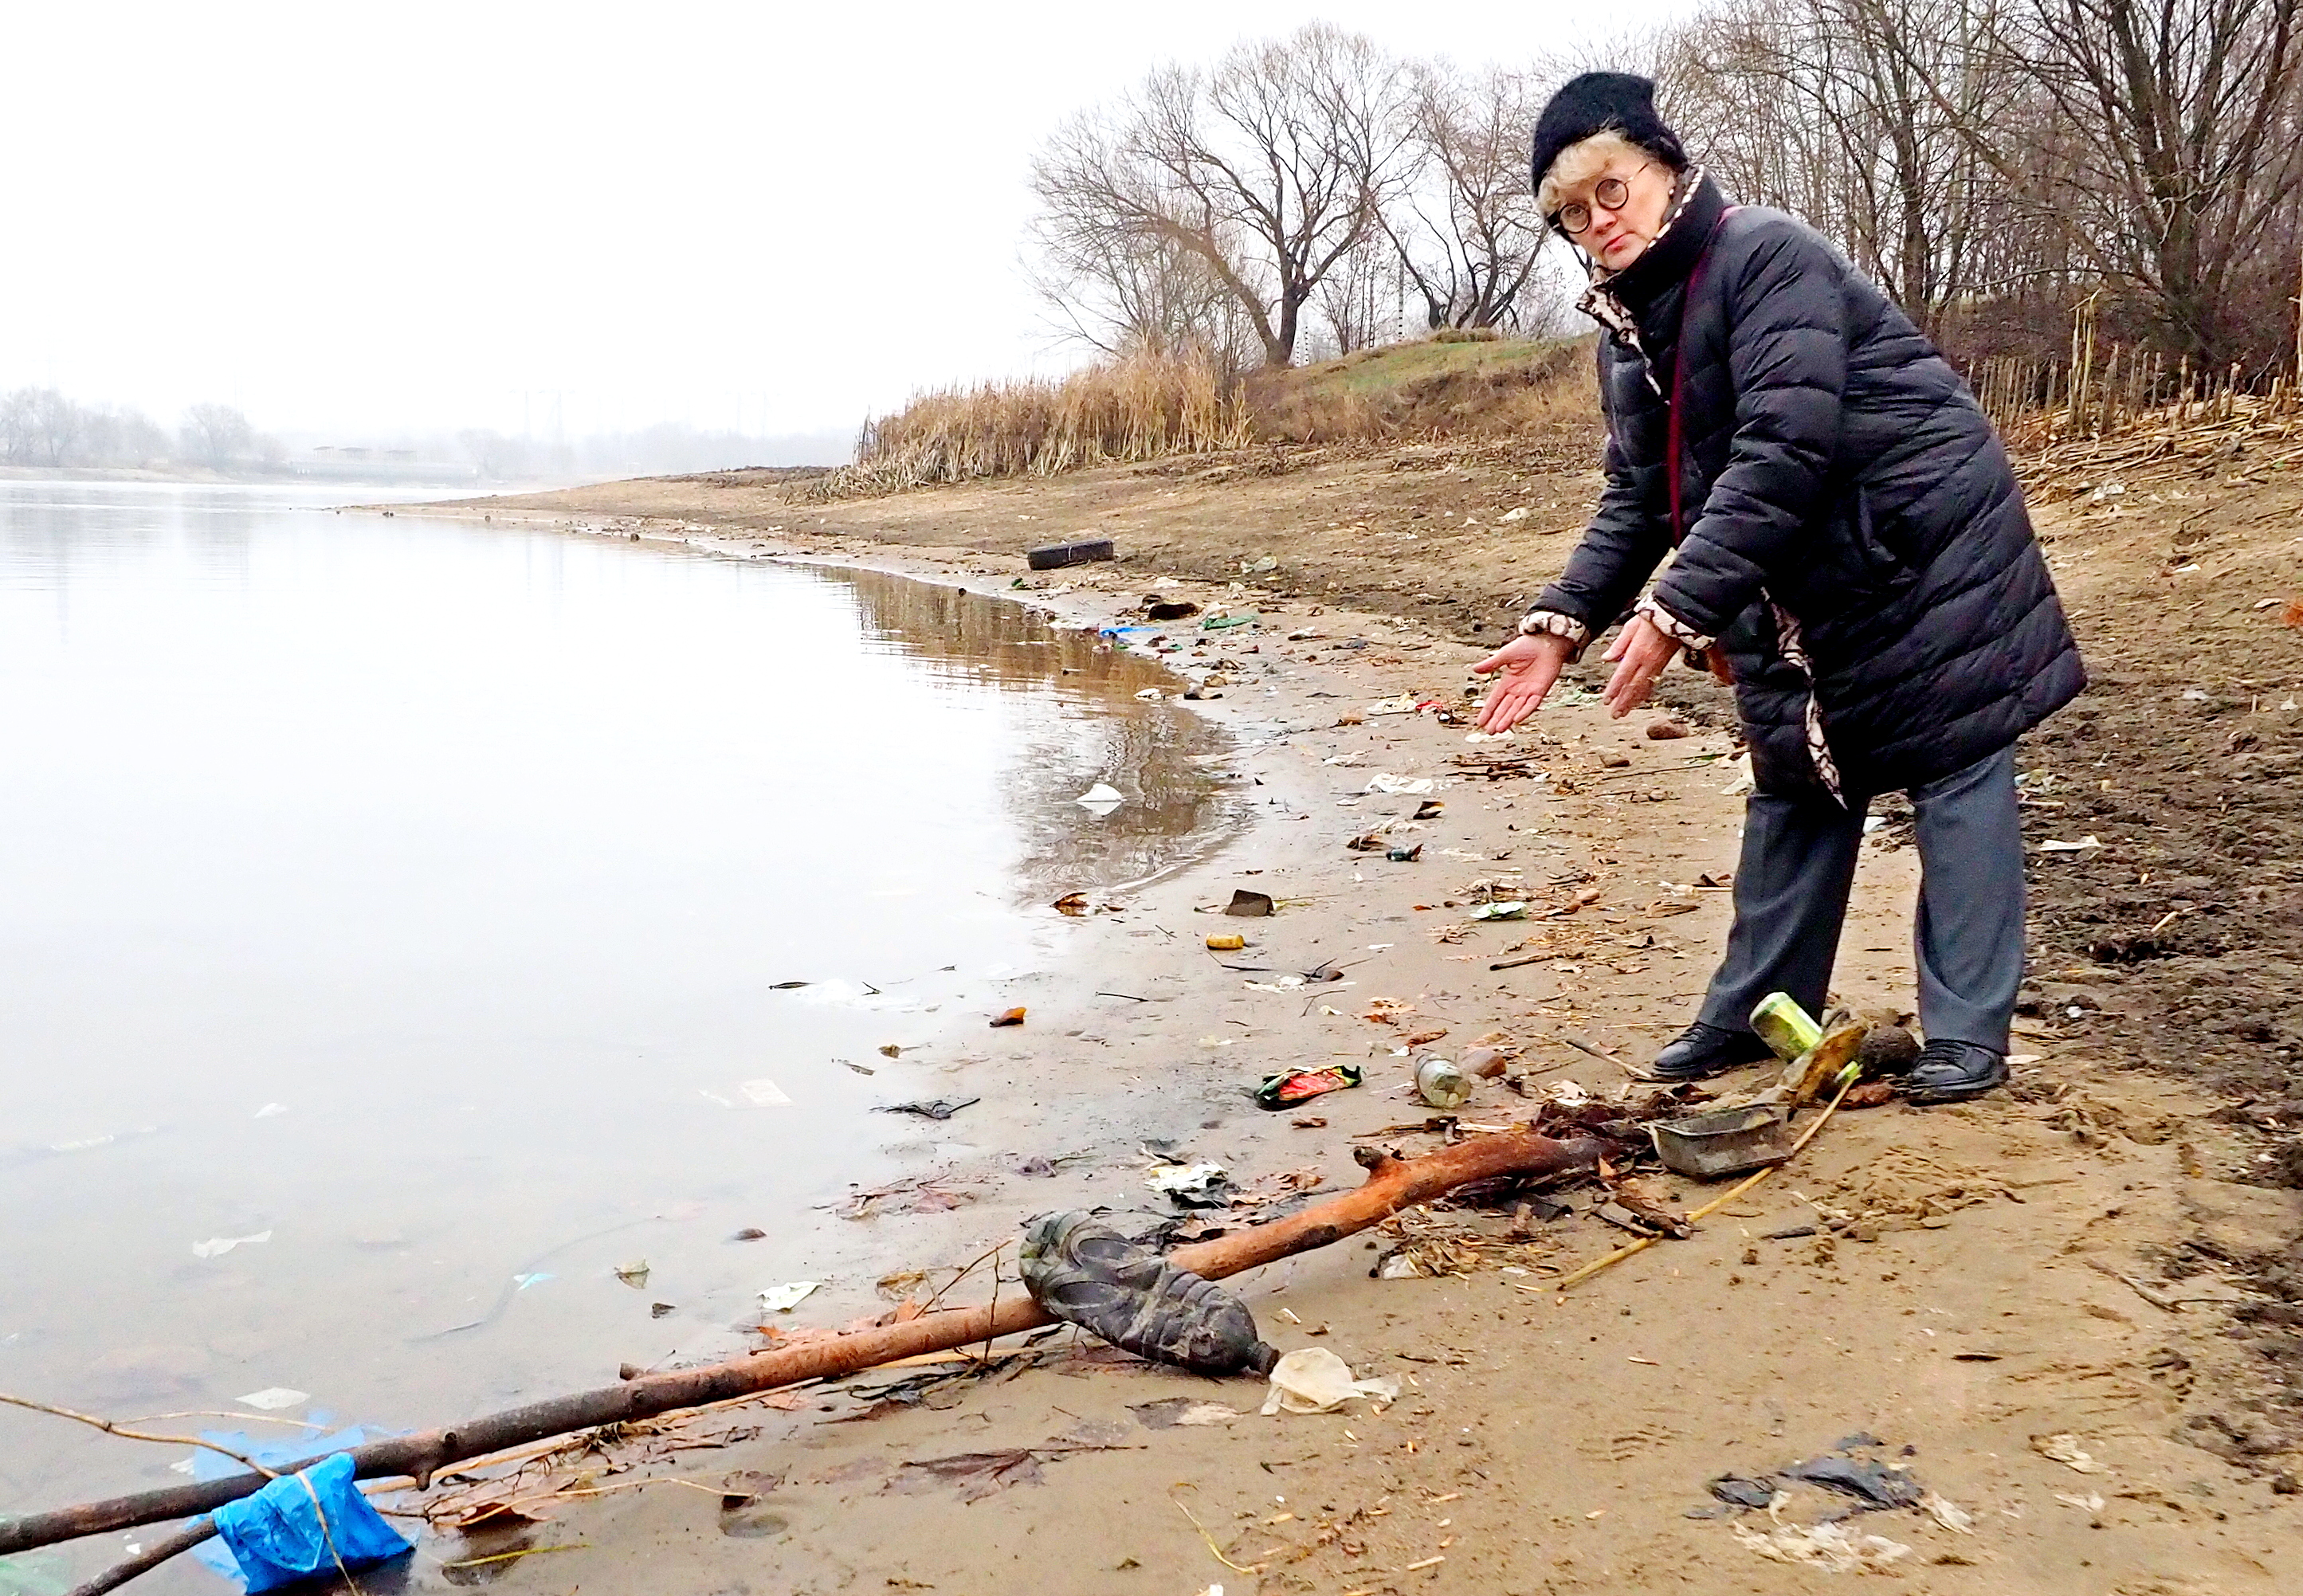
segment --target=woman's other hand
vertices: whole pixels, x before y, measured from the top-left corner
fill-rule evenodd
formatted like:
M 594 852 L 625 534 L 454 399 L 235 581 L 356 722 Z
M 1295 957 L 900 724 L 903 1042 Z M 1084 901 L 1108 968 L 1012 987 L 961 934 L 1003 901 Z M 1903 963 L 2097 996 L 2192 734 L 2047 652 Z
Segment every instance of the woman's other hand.
M 1535 712 L 1556 680 L 1574 646 L 1568 639 L 1548 632 L 1520 636 L 1471 668 L 1476 674 L 1501 673 L 1498 681 L 1482 703 L 1476 723 L 1480 730 L 1494 735 L 1507 731 Z
M 1646 703 L 1655 682 L 1680 649 L 1680 645 L 1660 631 L 1644 614 L 1634 616 L 1607 650 L 1604 658 L 1618 664 L 1603 692 L 1603 699 L 1615 718 L 1621 718 Z

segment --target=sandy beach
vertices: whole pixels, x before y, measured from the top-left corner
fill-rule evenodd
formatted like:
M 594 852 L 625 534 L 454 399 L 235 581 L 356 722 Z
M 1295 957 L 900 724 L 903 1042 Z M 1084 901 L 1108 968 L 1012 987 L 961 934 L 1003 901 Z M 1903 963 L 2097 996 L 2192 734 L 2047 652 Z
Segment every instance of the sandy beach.
M 2094 514 L 2086 503 L 2042 508 L 2042 528 L 2102 686 L 2020 756 L 2042 774 L 2033 840 L 2096 835 L 2100 847 L 2034 859 L 2035 955 L 2012 1089 L 1967 1107 L 1843 1111 L 1796 1163 L 1700 1226 L 1563 1295 L 1548 1282 L 1624 1241 L 1575 1190 L 1562 1218 L 1437 1209 L 1236 1282 L 1275 1346 L 1331 1347 L 1360 1375 L 1397 1378 L 1399 1401 L 1318 1416 L 1261 1416 L 1261 1380 L 1211 1382 L 1097 1350 L 1069 1332 L 967 1361 L 791 1392 L 561 1459 L 525 1520 L 431 1543 L 424 1559 L 569 1548 L 448 1573 L 540 1591 L 1793 1592 L 1817 1580 L 1775 1531 L 1843 1517 L 1849 1499 L 1804 1485 L 1775 1515 L 1724 1507 L 1706 1484 L 1833 1453 L 1892 1461 L 1947 1506 L 1863 1513 L 1842 1525 L 1926 1591 L 2271 1592 L 2298 1531 L 2282 1282 L 2299 1221 L 2278 1124 L 2234 1110 L 2253 1055 L 2241 1031 L 2174 1053 L 2187 992 L 2279 949 L 2171 950 L 2192 979 L 2082 950 L 2088 922 L 2184 841 L 2159 804 L 2183 803 L 2140 742 L 2180 680 L 2206 682 L 2227 757 L 2277 747 L 2295 714 L 2231 684 L 2239 657 L 2283 697 L 2298 649 L 2255 599 L 2295 579 L 2292 548 L 2266 535 L 2184 548 L 2214 570 L 2184 661 L 2129 654 L 2127 620 L 2169 588 L 2165 516 Z M 613 486 L 485 507 L 590 536 L 671 539 L 728 558 L 840 561 L 1011 595 L 1071 624 L 1138 623 L 1146 595 L 1203 606 L 1167 630 L 1248 818 L 1210 859 L 1070 922 L 1067 956 L 1015 993 L 1031 1014 L 938 1066 L 983 1105 L 917 1145 L 949 1203 L 890 1193 L 823 1271 L 842 1290 L 792 1318 L 839 1325 L 870 1297 L 856 1259 L 909 1259 L 884 1296 L 933 1288 L 1039 1212 L 1077 1205 L 1174 1214 L 1144 1179 L 1168 1158 L 1222 1164 L 1241 1199 L 1193 1220 L 1235 1226 L 1358 1181 L 1354 1144 L 1430 1151 L 1405 1052 L 1504 1049 L 1513 1081 L 1482 1084 L 1463 1122 L 1506 1124 L 1548 1093 L 1608 1094 L 1691 1013 L 1725 929 L 1740 814 L 1725 705 L 1708 684 L 1674 671 L 1662 708 L 1610 722 L 1582 680 L 1507 742 L 1468 741 L 1468 666 L 1565 554 L 1592 477 L 1548 457 L 1499 449 L 1245 457 L 804 508 L 733 476 Z M 1860 1013 L 1908 1013 L 1916 858 L 1892 805 L 1860 869 L 1835 989 Z M 1364 1068 L 1365 1085 L 1271 1114 L 1246 1095 L 1266 1073 L 1343 1062 Z M 1089 531 L 1118 538 L 1123 562 L 1030 574 L 1020 550 Z M 2263 487 L 2218 527 L 2277 526 L 2298 495 Z M 2220 927 L 2230 910 L 2195 863 L 2186 915 Z M 2139 740 L 2082 788 L 2075 763 L 2126 730 Z M 1532 906 L 1525 920 L 1472 921 L 1498 882 Z M 1241 887 L 1278 900 L 1268 920 L 1215 913 Z M 1717 1193 L 1667 1175 L 1650 1186 L 1681 1209 Z M 943 1301 L 984 1300 L 995 1288 L 981 1266 Z M 1345 847 L 1372 832 L 1417 860 Z M 1211 955 L 1209 932 L 1244 932 L 1244 950 Z M 1202 631 L 1200 618 L 1253 612 L 1255 625 Z M 2283 808 L 2256 828 L 2276 854 Z M 1646 735 L 1667 713 L 1689 736 Z

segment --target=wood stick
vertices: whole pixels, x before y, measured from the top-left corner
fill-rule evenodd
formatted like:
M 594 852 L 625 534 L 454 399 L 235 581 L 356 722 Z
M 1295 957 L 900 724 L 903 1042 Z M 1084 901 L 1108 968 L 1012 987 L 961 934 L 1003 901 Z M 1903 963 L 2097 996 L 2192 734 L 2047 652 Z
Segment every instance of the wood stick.
M 102 1596 L 166 1561 L 217 1534 L 214 1523 L 204 1516 L 78 1585 L 67 1592 L 67 1596 Z
M 350 1448 L 357 1479 L 409 1477 L 419 1490 L 449 1465 L 558 1435 L 762 1393 L 808 1381 L 843 1377 L 902 1358 L 957 1348 L 1055 1322 L 1026 1295 L 986 1307 L 945 1310 L 877 1328 L 827 1337 L 697 1368 L 644 1375 L 617 1385 L 541 1401 L 452 1425 Z M 1354 1154 L 1369 1172 L 1364 1186 L 1284 1218 L 1176 1250 L 1170 1262 L 1205 1278 L 1220 1279 L 1339 1240 L 1460 1186 L 1510 1175 L 1554 1176 L 1596 1170 L 1606 1144 L 1595 1138 L 1555 1139 L 1525 1128 L 1479 1136 L 1420 1158 L 1403 1160 L 1363 1147 Z M 206 1513 L 261 1488 L 266 1477 L 251 1473 L 0 1520 L 0 1556 L 69 1540 Z

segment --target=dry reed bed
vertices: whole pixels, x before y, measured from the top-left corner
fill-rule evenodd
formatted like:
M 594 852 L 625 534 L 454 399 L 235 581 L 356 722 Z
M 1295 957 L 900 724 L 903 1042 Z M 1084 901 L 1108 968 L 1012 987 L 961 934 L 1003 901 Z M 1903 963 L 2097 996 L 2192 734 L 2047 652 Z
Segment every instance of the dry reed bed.
M 985 477 L 1051 475 L 1080 468 L 1239 448 L 1253 436 L 1243 390 L 1204 358 L 1143 356 L 1087 368 L 1059 381 L 1020 379 L 924 393 L 898 413 L 866 423 L 853 463 L 795 488 L 794 497 L 820 502 Z

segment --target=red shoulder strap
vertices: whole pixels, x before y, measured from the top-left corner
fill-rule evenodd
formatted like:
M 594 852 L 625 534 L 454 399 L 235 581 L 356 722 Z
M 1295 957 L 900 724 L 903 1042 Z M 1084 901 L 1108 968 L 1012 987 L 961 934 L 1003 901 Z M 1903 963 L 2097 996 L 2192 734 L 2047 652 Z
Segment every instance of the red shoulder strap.
M 1687 350 L 1684 334 L 1686 311 L 1694 302 L 1719 227 L 1740 207 L 1732 206 L 1724 209 L 1690 274 L 1683 302 L 1680 335 L 1675 339 L 1673 383 L 1667 418 L 1667 468 L 1672 543 L 1676 548 L 1687 531 L 1683 517 L 1682 460 L 1683 438 L 1683 400 Z

